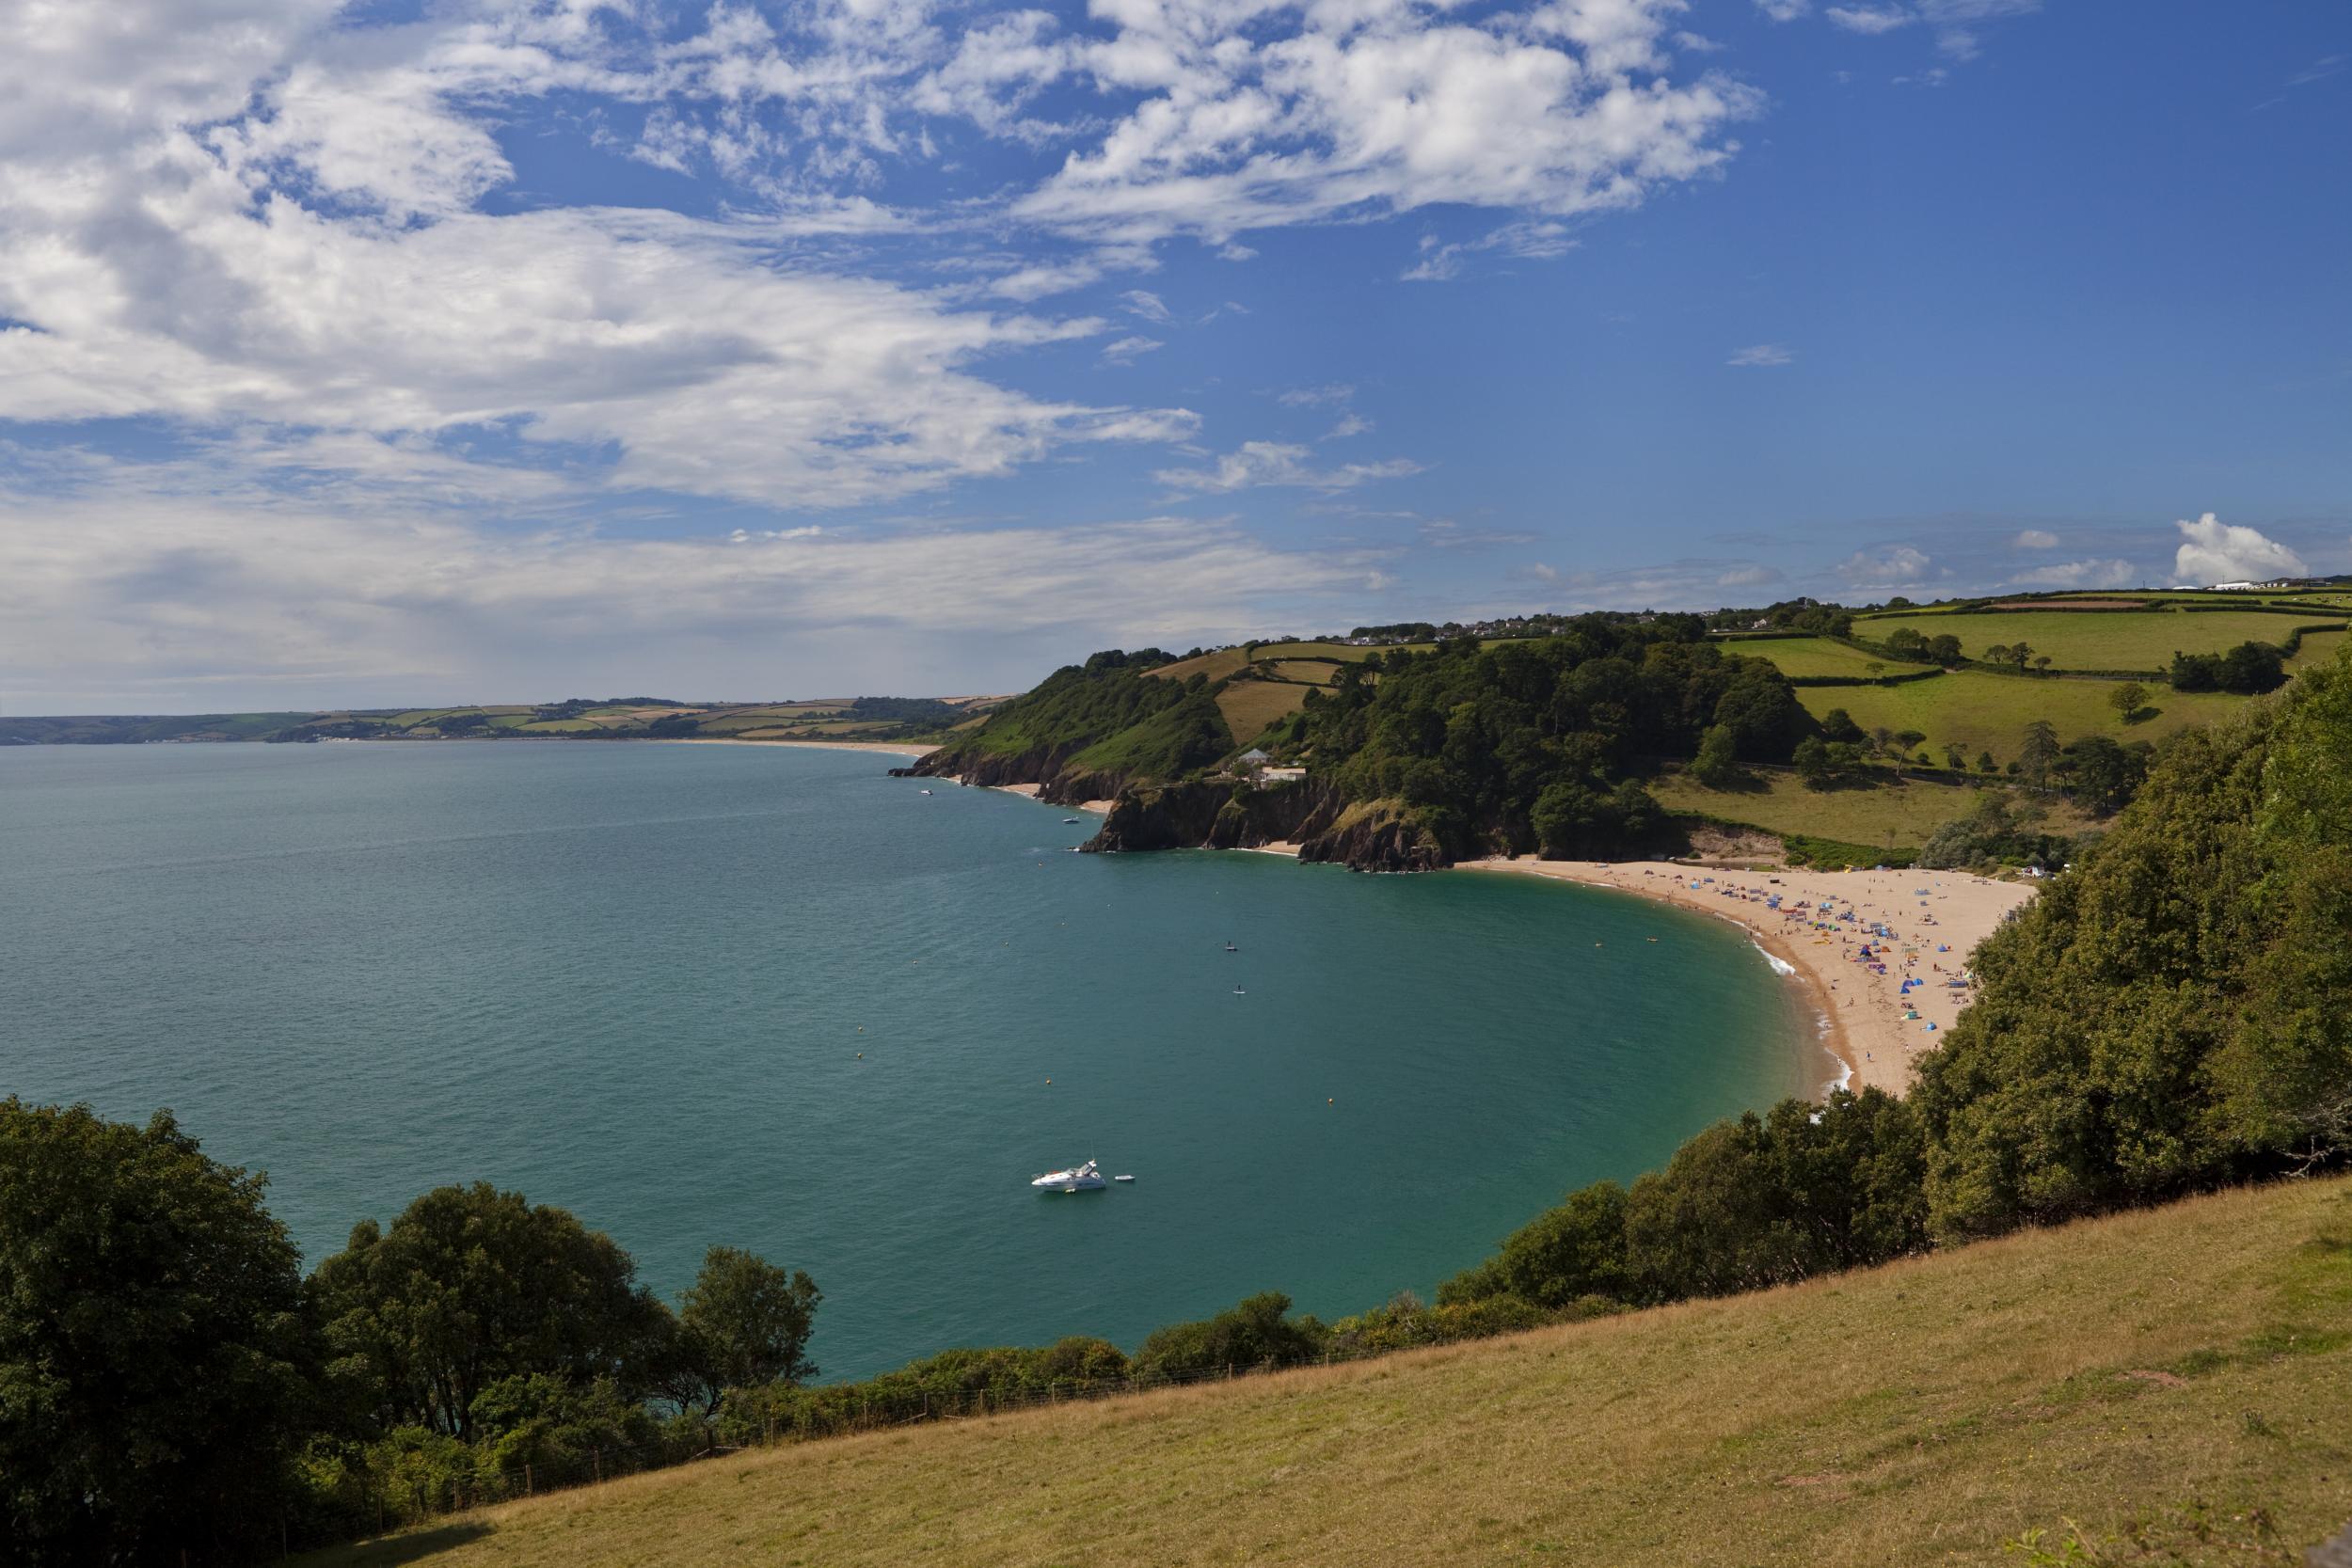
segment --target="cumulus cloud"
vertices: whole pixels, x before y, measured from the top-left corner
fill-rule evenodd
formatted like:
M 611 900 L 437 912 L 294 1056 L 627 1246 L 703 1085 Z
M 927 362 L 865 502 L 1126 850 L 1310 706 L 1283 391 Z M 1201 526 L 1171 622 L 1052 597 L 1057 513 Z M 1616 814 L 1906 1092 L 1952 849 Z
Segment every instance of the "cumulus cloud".
M 2250 527 L 2222 524 L 2210 511 L 2194 521 L 2181 520 L 2175 524 L 2184 539 L 2175 555 L 2174 580 L 2188 584 L 2207 584 L 2309 575 L 2309 567 L 2296 552 Z
M 1756 0 L 1756 8 L 1772 21 L 1777 23 L 1792 22 L 1807 14 L 1811 8 L 1811 0 Z
M 1308 447 L 1263 441 L 1248 441 L 1205 468 L 1170 468 L 1155 471 L 1155 480 L 1179 491 L 1223 493 L 1262 486 L 1291 486 L 1330 491 L 1348 489 L 1372 481 L 1406 476 L 1422 471 L 1421 465 L 1406 458 L 1371 463 L 1352 463 L 1321 469 L 1311 465 Z
M 1931 558 L 1911 546 L 1892 546 L 1874 550 L 1857 551 L 1839 565 L 1836 572 L 1850 586 L 1859 589 L 1885 589 L 1908 587 L 1931 580 Z
M 2016 534 L 2012 542 L 2015 547 L 2028 549 L 2045 549 L 2058 547 L 2060 542 L 2058 536 L 2045 531 L 2036 530 L 2025 530 Z
M 1762 343 L 1748 346 L 1735 351 L 1725 361 L 1726 365 L 1744 368 L 1777 368 L 1791 364 L 1795 356 L 1793 351 L 1783 345 L 1772 343 Z

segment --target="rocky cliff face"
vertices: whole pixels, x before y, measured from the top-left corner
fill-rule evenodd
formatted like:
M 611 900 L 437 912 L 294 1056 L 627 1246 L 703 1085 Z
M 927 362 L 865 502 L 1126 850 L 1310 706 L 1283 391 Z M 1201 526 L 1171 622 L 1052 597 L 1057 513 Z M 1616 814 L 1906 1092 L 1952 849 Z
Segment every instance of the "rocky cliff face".
M 965 784 L 994 787 L 1020 784 L 1038 784 L 1040 800 L 1050 803 L 1075 806 L 1089 801 L 1114 799 L 1127 781 L 1124 775 L 1068 767 L 1064 755 L 1051 750 L 1018 753 L 951 756 L 942 751 L 929 753 L 908 768 L 889 769 L 894 777 L 956 777 Z
M 1339 863 L 1365 871 L 1411 871 L 1439 869 L 1450 862 L 1434 836 L 1393 801 L 1352 807 L 1331 787 L 1310 781 L 1278 788 L 1240 790 L 1223 783 L 1144 784 L 1126 787 L 1116 799 L 1101 832 L 1083 848 L 1093 853 L 1184 847 L 1247 848 L 1282 842 L 1299 843 L 1301 860 Z

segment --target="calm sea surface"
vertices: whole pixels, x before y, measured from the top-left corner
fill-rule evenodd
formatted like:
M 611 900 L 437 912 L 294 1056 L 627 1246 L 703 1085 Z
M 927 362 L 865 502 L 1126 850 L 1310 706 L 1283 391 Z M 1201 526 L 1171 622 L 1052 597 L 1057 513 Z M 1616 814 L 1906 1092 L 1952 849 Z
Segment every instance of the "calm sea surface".
M 1013 795 L 886 778 L 887 756 L 622 742 L 0 748 L 0 1091 L 136 1118 L 168 1105 L 216 1158 L 266 1169 L 274 1207 L 315 1262 L 363 1215 L 386 1218 L 431 1185 L 484 1179 L 573 1211 L 626 1245 L 665 1296 L 688 1283 L 706 1245 L 727 1242 L 809 1270 L 826 1294 L 813 1352 L 828 1378 L 867 1373 L 942 1347 L 1100 1333 L 1131 1347 L 1152 1327 L 1274 1288 L 1329 1316 L 1431 1287 L 1575 1183 L 1650 1167 L 1706 1121 L 1817 1085 L 1796 993 L 1733 928 L 1703 918 L 1562 885 L 1479 874 L 1370 878 L 1250 853 L 1069 854 L 1092 828 Z M 1090 1155 L 1137 1181 L 1096 1196 L 1036 1196 L 1027 1177 Z

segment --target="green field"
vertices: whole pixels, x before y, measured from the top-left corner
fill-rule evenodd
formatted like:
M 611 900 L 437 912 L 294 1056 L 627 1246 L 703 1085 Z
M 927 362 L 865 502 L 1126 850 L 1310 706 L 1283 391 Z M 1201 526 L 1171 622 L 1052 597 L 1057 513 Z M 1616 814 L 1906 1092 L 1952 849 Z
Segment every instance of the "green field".
M 1966 657 L 1982 659 L 1988 647 L 2026 642 L 2036 654 L 2051 656 L 2056 669 L 2151 671 L 2167 669 L 2174 651 L 2213 654 L 2245 641 L 2282 642 L 2294 627 L 2326 616 L 2252 611 L 2189 612 L 2153 610 L 2111 611 L 2006 611 L 1962 614 L 1936 613 L 1867 617 L 1855 623 L 1855 636 L 1879 642 L 1899 627 L 1909 626 L 1928 636 L 1957 635 Z
M 2344 631 L 2306 633 L 2288 667 L 2292 671 L 2298 671 L 2324 662 L 2336 657 L 2348 635 Z
M 1308 688 L 1297 684 L 1259 680 L 1234 680 L 1216 694 L 1216 701 L 1236 745 L 1246 745 L 1273 724 L 1302 706 Z
M 2339 1177 L 2224 1194 L 1775 1290 L 1341 1367 L 751 1452 L 463 1515 L 412 1533 L 305 1559 L 316 1568 L 860 1568 L 1239 1565 L 1730 1564 L 1738 1568 L 1885 1568 L 1886 1564 L 2288 1565 L 2352 1517 L 2352 1185 Z
M 1724 639 L 1719 644 L 1724 654 L 1767 661 L 1793 678 L 1837 676 L 1864 678 L 1918 673 L 1923 667 L 1872 654 L 1825 637 Z
M 1867 847 L 1916 848 L 1941 825 L 1969 814 L 1980 792 L 1973 785 L 1912 778 L 1899 784 L 1883 774 L 1870 781 L 1826 790 L 1812 790 L 1787 769 L 1755 769 L 1749 788 L 1709 789 L 1684 773 L 1669 773 L 1648 783 L 1651 795 L 1669 811 L 1756 827 L 1776 834 L 1821 838 Z M 2090 819 L 2063 800 L 2040 800 L 2047 814 L 2043 832 L 2069 836 L 2087 831 Z
M 2223 693 L 2177 693 L 2165 687 L 2150 687 L 2143 721 L 2126 727 L 2108 701 L 2118 683 L 2086 679 L 2033 678 L 1963 670 L 1895 687 L 1808 688 L 1797 691 L 1802 704 L 1818 718 L 1842 706 L 1863 729 L 1918 730 L 1928 736 L 1922 747 L 1940 759 L 1946 744 L 1959 744 L 1972 764 L 1979 751 L 1989 750 L 2004 763 L 2017 755 L 2026 724 L 2047 718 L 2064 743 L 2092 734 L 2124 740 L 2155 739 L 2191 725 L 2211 722 L 2235 710 L 2249 699 Z

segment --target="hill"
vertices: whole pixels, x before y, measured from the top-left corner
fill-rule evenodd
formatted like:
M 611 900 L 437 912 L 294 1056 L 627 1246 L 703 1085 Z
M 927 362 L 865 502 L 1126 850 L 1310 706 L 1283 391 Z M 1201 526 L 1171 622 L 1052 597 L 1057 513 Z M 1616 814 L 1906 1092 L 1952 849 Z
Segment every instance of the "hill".
M 2291 1563 L 2352 1513 L 2352 1183 L 2337 1179 L 2236 1192 L 1988 1243 L 1832 1279 L 1345 1366 L 755 1452 L 497 1508 L 410 1534 L 304 1559 L 314 1568 L 502 1568 L 821 1564 L 1592 1563 Z
M 163 717 L 110 716 L 0 719 L 0 744 L 125 744 L 215 741 L 304 742 L 324 739 L 416 740 L 507 738 L 818 739 L 884 740 L 932 736 L 986 713 L 1001 699 L 861 697 L 775 703 L 695 705 L 657 698 L 572 699 L 558 704 L 470 705 L 435 708 L 275 712 Z

